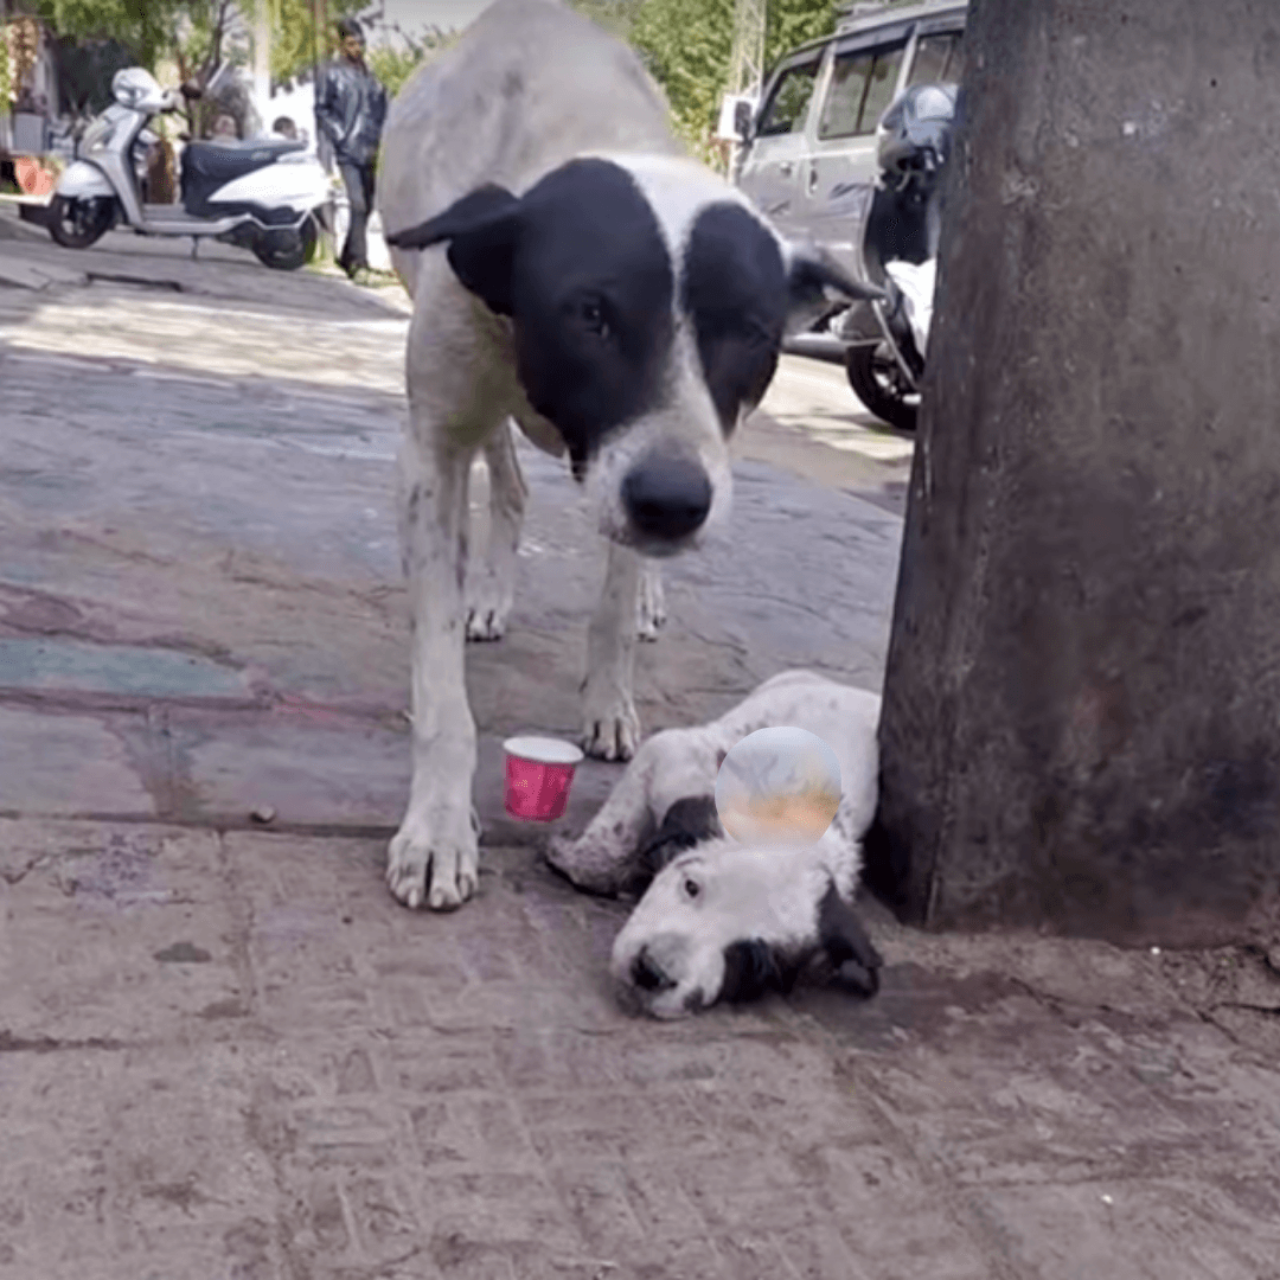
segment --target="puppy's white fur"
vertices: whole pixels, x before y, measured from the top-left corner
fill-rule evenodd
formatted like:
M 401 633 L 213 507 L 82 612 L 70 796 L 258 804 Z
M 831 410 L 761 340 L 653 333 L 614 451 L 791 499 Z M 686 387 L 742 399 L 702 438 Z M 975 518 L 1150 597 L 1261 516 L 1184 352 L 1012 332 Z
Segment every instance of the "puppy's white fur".
M 637 876 L 640 846 L 678 799 L 712 795 L 724 755 L 750 733 L 768 726 L 795 726 L 816 734 L 834 750 L 841 769 L 842 797 L 836 816 L 824 837 L 809 848 L 748 848 L 725 836 L 704 841 L 660 870 L 615 941 L 611 968 L 618 982 L 629 988 L 634 960 L 645 948 L 675 985 L 659 992 L 634 993 L 655 1016 L 675 1018 L 718 999 L 724 978 L 724 948 L 752 938 L 797 955 L 817 945 L 820 905 L 830 886 L 847 904 L 853 900 L 861 867 L 861 840 L 874 817 L 878 792 L 879 695 L 842 685 L 809 671 L 791 671 L 772 678 L 720 719 L 704 726 L 660 732 L 644 742 L 612 795 L 579 839 L 552 841 L 547 860 L 576 884 L 596 892 L 617 893 Z

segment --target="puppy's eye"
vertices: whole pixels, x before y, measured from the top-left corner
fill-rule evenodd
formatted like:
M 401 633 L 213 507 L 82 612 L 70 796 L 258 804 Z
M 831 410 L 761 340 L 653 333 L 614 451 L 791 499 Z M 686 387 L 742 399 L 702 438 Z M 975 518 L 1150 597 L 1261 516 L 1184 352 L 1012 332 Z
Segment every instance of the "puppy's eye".
M 685 895 L 692 899 L 698 897 L 701 891 L 701 887 L 697 881 L 691 878 L 686 878 L 683 883 L 683 888 Z
M 603 305 L 596 299 L 586 299 L 579 304 L 578 311 L 578 317 L 584 329 L 598 338 L 607 339 L 611 332 Z

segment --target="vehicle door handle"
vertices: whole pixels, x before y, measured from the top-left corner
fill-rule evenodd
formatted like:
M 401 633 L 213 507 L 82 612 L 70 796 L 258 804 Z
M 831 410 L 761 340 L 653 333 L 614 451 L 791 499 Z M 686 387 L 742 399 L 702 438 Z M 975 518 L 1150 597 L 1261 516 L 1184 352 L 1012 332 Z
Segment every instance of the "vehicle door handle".
M 808 171 L 807 178 L 807 191 L 810 195 L 816 190 L 819 180 L 819 174 L 816 165 L 811 164 Z
M 794 163 L 789 161 L 780 163 L 779 168 L 779 172 L 782 177 L 790 177 L 794 171 Z

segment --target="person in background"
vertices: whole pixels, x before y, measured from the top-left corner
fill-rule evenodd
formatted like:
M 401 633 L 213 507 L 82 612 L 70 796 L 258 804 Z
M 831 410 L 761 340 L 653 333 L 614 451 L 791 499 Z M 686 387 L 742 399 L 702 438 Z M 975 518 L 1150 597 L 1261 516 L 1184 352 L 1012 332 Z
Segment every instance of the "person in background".
M 226 140 L 233 141 L 237 140 L 238 132 L 235 119 L 230 114 L 222 114 L 217 117 L 213 126 L 211 135 L 213 140 Z
M 316 100 L 316 119 L 318 131 L 330 144 L 349 199 L 350 218 L 347 239 L 338 262 L 351 279 L 368 278 L 367 227 L 373 204 L 376 159 L 387 108 L 387 92 L 364 62 L 364 35 L 357 21 L 343 18 L 336 24 L 340 43 L 339 57 L 325 67 Z
M 276 136 L 291 141 L 299 141 L 299 135 L 297 127 L 293 120 L 287 116 L 281 116 L 276 119 L 272 126 L 272 133 Z

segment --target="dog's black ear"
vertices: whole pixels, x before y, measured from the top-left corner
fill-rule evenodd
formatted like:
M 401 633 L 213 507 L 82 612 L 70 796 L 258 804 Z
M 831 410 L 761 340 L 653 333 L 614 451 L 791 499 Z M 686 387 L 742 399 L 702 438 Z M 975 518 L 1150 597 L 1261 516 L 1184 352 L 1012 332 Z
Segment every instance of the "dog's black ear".
M 836 969 L 835 981 L 843 988 L 855 994 L 871 997 L 879 990 L 879 973 L 884 961 L 871 941 L 855 911 L 839 894 L 831 882 L 819 906 L 818 919 L 819 943 Z
M 681 798 L 670 806 L 658 830 L 640 850 L 639 863 L 643 872 L 650 880 L 670 862 L 681 854 L 704 840 L 723 835 L 713 795 Z
M 885 298 L 885 292 L 874 285 L 855 280 L 831 260 L 815 250 L 793 247 L 789 257 L 788 280 L 790 298 L 788 327 L 793 329 L 819 317 L 832 306 L 827 290 L 852 302 Z
M 788 968 L 774 949 L 767 943 L 759 938 L 734 942 L 724 949 L 725 972 L 719 999 L 731 1003 L 740 1003 L 755 999 L 771 991 L 784 990 L 788 985 Z
M 459 281 L 497 314 L 511 315 L 511 280 L 515 247 L 520 224 L 520 200 L 507 189 L 495 184 L 486 184 L 469 193 L 440 214 L 414 227 L 387 236 L 387 244 L 404 249 L 422 249 L 448 241 L 448 260 Z

